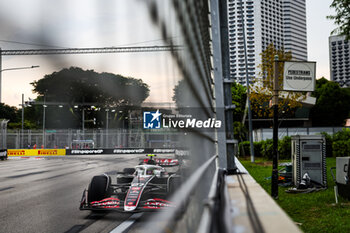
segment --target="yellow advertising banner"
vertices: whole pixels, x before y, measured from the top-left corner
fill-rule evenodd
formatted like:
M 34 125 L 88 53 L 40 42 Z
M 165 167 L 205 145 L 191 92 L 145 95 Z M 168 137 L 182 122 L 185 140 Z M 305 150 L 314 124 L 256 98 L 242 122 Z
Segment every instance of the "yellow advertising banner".
M 7 152 L 9 157 L 12 156 L 65 156 L 66 154 L 66 150 L 64 149 L 8 149 Z

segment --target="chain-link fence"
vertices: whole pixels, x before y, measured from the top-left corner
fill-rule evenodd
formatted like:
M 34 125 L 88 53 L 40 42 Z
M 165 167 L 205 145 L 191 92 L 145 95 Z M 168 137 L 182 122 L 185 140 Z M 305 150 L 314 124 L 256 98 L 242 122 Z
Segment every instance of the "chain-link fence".
M 94 143 L 94 148 L 124 148 L 128 147 L 137 148 L 167 148 L 180 147 L 179 138 L 184 134 L 173 130 L 167 130 L 147 131 L 139 129 L 132 130 L 122 129 L 111 129 L 107 130 L 103 129 L 93 130 L 76 130 L 71 129 L 67 130 L 47 130 L 43 132 L 42 130 L 24 130 L 22 134 L 22 130 L 8 130 L 7 137 L 3 137 L 3 129 L 1 132 L 1 136 L 3 140 L 0 141 L 7 140 L 7 148 L 11 149 L 26 148 L 73 148 L 72 142 L 76 140 L 92 140 Z
M 134 70 L 125 73 L 130 74 L 140 74 L 147 73 L 142 80 L 148 83 L 152 89 L 150 99 L 162 102 L 173 101 L 177 108 L 184 107 L 197 110 L 185 113 L 195 116 L 199 119 L 223 119 L 223 104 L 223 82 L 221 54 L 220 20 L 218 16 L 220 11 L 217 0 L 204 1 L 154 0 L 143 1 L 142 8 L 138 8 L 137 15 L 142 15 L 141 9 L 148 9 L 149 16 L 148 21 L 141 18 L 139 22 L 140 28 L 130 28 L 142 36 L 147 35 L 143 40 L 150 43 L 150 38 L 163 38 L 155 45 L 165 45 L 182 49 L 173 49 L 165 53 L 154 55 L 150 54 L 139 62 L 135 57 L 116 59 L 108 58 L 108 62 L 113 61 L 113 67 L 120 67 L 115 72 L 122 72 L 121 67 L 131 66 Z M 9 131 L 6 137 L 8 148 L 26 148 L 31 147 L 60 148 L 71 147 L 72 140 L 93 140 L 95 148 L 146 147 L 186 147 L 189 151 L 189 160 L 183 172 L 183 186 L 178 189 L 173 198 L 175 203 L 186 203 L 178 205 L 183 215 L 180 219 L 169 217 L 163 221 L 173 224 L 172 232 L 197 232 L 204 211 L 208 205 L 208 197 L 210 188 L 215 186 L 215 175 L 218 171 L 218 160 L 222 161 L 226 160 L 226 147 L 225 126 L 223 122 L 221 133 L 216 129 L 209 131 L 202 131 L 195 128 L 188 132 L 184 130 L 175 131 L 159 130 L 155 131 L 127 130 L 40 130 Z M 80 114 L 72 108 L 71 114 L 82 123 L 82 129 L 87 121 L 94 119 L 83 110 Z M 48 127 L 50 116 L 49 112 L 42 111 L 44 115 L 37 117 L 38 123 L 42 118 L 42 125 Z M 155 225 L 158 221 L 150 221 L 149 225 L 143 228 L 153 232 L 166 230 Z M 89 69 L 108 70 L 102 59 L 92 64 L 104 64 L 99 67 L 89 67 L 85 61 L 81 62 Z M 53 60 L 53 64 L 76 64 L 69 60 L 65 61 L 57 59 Z M 105 117 L 107 123 L 101 126 L 108 128 L 108 110 Z M 123 4 L 108 8 L 119 10 Z M 62 112 L 57 114 L 60 120 L 65 119 Z M 130 13 L 135 13 L 134 5 L 130 5 Z M 134 33 L 129 35 L 129 39 L 136 39 Z M 117 31 L 114 38 L 120 37 L 121 32 Z M 105 88 L 96 84 L 92 88 Z M 96 35 L 104 35 L 101 31 L 97 31 Z M 149 32 L 155 28 L 154 36 Z M 149 60 L 154 63 L 151 67 Z M 233 80 L 226 80 L 228 84 Z M 135 91 L 132 95 L 139 95 Z M 59 105 L 56 110 L 60 112 Z M 166 215 L 161 211 L 160 215 Z M 153 216 L 158 220 L 159 216 Z M 127 128 L 131 126 L 122 125 Z
M 7 149 L 7 126 L 8 120 L 4 119 L 3 118 L 0 122 L 0 149 Z
M 177 107 L 184 107 L 197 110 L 194 112 L 187 112 L 198 119 L 217 119 L 218 106 L 215 101 L 223 97 L 223 92 L 216 92 L 214 74 L 220 67 L 213 67 L 216 61 L 221 61 L 219 57 L 213 58 L 214 48 L 214 44 L 220 46 L 218 38 L 212 35 L 217 35 L 218 29 L 216 26 L 211 24 L 211 7 L 209 1 L 183 1 L 173 0 L 167 1 L 151 0 L 146 2 L 152 22 L 160 31 L 166 44 L 171 45 L 180 45 L 184 48 L 179 51 L 172 51 L 172 57 L 175 62 L 173 69 L 177 72 L 180 79 L 175 89 L 175 100 Z M 180 206 L 187 206 L 181 210 L 183 216 L 176 222 L 176 211 L 180 211 L 179 209 L 171 211 L 154 216 L 155 222 L 167 222 L 167 227 L 155 225 L 152 221 L 144 228 L 151 232 L 162 232 L 170 230 L 173 232 L 197 232 L 199 225 L 215 172 L 217 168 L 216 164 L 218 151 L 218 135 L 216 130 L 208 131 L 204 131 L 193 129 L 187 137 L 181 137 L 181 141 L 190 150 L 190 166 L 188 170 L 190 174 L 184 176 L 183 185 L 174 195 L 173 200 Z M 217 17 L 218 12 L 214 9 L 214 13 Z
M 280 139 L 286 136 L 301 135 L 318 135 L 322 133 L 326 133 L 332 135 L 346 128 L 350 128 L 350 127 L 301 127 L 299 128 L 279 128 L 279 132 L 278 135 L 279 139 Z M 272 139 L 273 135 L 273 129 L 271 128 L 263 128 L 259 129 L 255 129 L 253 132 L 253 140 L 257 142 L 268 139 Z

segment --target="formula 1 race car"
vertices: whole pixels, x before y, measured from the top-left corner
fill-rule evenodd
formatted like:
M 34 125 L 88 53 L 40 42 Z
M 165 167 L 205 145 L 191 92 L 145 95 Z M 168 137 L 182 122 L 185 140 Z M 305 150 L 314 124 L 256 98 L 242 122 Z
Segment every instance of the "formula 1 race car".
M 179 173 L 168 173 L 163 167 L 156 164 L 141 164 L 133 168 L 125 168 L 123 172 L 118 172 L 116 176 L 116 183 L 113 183 L 111 176 L 105 174 L 93 177 L 88 188 L 84 190 L 80 205 L 80 210 L 90 210 L 94 211 L 103 210 L 114 210 L 126 212 L 136 212 L 145 211 L 168 208 L 175 206 L 169 200 L 168 202 L 169 197 L 176 189 L 180 184 L 181 179 Z

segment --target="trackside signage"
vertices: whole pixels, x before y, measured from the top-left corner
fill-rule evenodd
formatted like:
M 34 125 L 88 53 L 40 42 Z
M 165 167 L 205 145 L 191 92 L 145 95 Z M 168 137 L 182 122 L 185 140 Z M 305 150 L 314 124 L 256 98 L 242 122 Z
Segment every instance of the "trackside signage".
M 178 149 L 170 148 L 117 148 L 113 149 L 16 149 L 0 150 L 0 157 L 2 156 L 6 157 L 6 155 L 14 157 L 19 157 L 24 156 L 22 157 L 33 156 L 55 156 L 76 155 L 86 155 L 109 154 L 144 154 L 150 153 L 161 154 L 174 153 L 179 156 L 183 156 L 188 155 L 189 151 L 184 148 L 176 148 Z
M 316 62 L 307 62 L 289 61 L 285 61 L 284 64 L 283 88 L 284 91 L 314 91 L 315 87 L 315 80 Z
M 104 154 L 104 150 L 102 149 L 72 149 L 69 154 L 73 155 L 78 154 L 85 154 L 83 155 L 90 154 Z
M 188 150 L 181 148 L 177 149 L 171 148 L 116 148 L 114 149 L 66 149 L 66 155 L 83 155 L 110 154 L 139 154 L 150 153 L 161 154 L 172 153 L 179 154 L 188 153 Z
M 66 155 L 66 150 L 64 149 L 9 149 L 7 150 L 8 156 L 62 156 Z

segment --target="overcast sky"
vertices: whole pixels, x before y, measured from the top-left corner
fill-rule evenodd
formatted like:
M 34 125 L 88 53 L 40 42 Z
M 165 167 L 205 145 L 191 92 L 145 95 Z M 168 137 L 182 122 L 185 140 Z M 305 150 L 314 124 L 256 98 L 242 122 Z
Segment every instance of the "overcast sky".
M 160 34 L 150 22 L 145 1 L 135 0 L 106 0 L 102 1 L 94 0 L 61 0 L 57 1 L 33 0 L 0 0 L 0 46 L 3 50 L 12 49 L 44 48 L 33 44 L 61 47 L 87 47 L 130 46 L 162 44 Z M 79 55 L 23 56 L 4 56 L 2 60 L 2 69 L 37 65 L 41 66 L 35 69 L 8 71 L 2 72 L 2 101 L 9 105 L 18 106 L 21 102 L 21 94 L 25 93 L 25 99 L 35 98 L 30 83 L 41 78 L 45 75 L 66 67 L 77 66 L 86 69 L 93 69 L 98 72 L 110 72 L 141 79 L 151 86 L 151 94 L 147 101 L 160 102 L 170 102 L 172 95 L 172 89 L 179 79 L 178 73 L 173 64 L 169 54 L 165 53 L 151 53 Z M 308 59 L 317 62 L 317 78 L 323 76 L 329 79 L 329 66 L 328 37 L 334 28 L 333 23 L 325 17 L 333 13 L 329 8 L 331 0 L 307 0 L 307 8 Z M 22 42 L 29 44 L 11 43 L 5 41 Z
M 3 50 L 12 49 L 45 48 L 45 46 L 37 46 L 35 44 L 46 45 L 50 48 L 93 47 L 164 45 L 158 30 L 150 21 L 146 1 L 132 0 L 104 0 L 103 4 L 97 0 L 62 0 L 56 1 L 34 0 L 14 0 L 10 1 L 0 0 L 0 46 Z M 150 86 L 151 92 L 147 101 L 158 102 L 172 102 L 172 91 L 179 78 L 168 52 L 152 52 L 150 53 L 128 53 L 81 55 L 18 56 L 3 56 L 2 69 L 39 65 L 39 68 L 22 70 L 6 71 L 2 72 L 2 101 L 13 106 L 18 106 L 21 102 L 21 96 L 23 92 L 26 100 L 30 97 L 35 98 L 30 83 L 56 71 L 73 66 L 80 67 L 84 69 L 92 69 L 98 72 L 108 72 L 141 79 Z M 10 43 L 6 41 L 20 42 L 22 43 Z
M 324 77 L 330 80 L 329 61 L 329 53 L 328 38 L 330 35 L 331 31 L 335 29 L 336 27 L 331 20 L 326 19 L 326 15 L 334 15 L 335 11 L 328 6 L 332 3 L 332 0 L 306 0 L 307 16 L 307 27 L 308 49 L 308 61 L 317 61 L 316 70 L 316 78 Z

